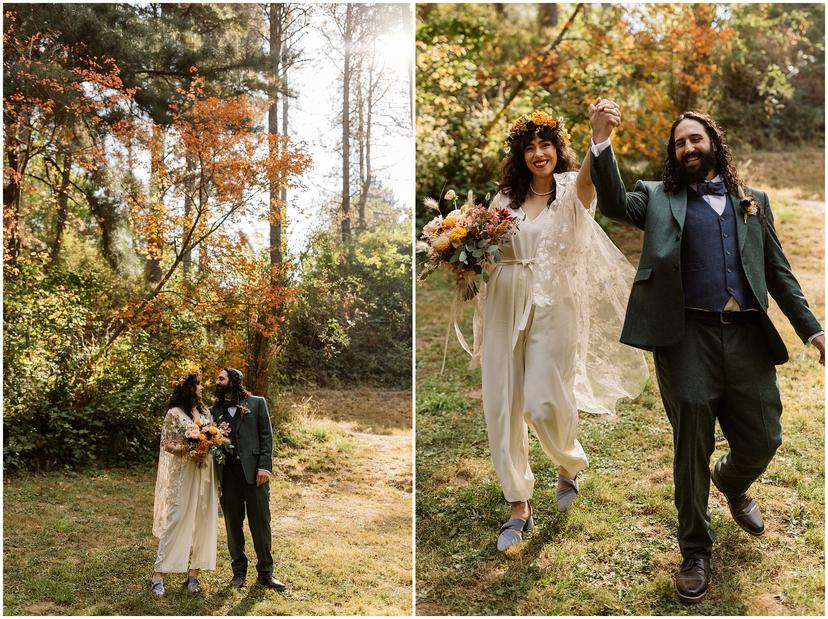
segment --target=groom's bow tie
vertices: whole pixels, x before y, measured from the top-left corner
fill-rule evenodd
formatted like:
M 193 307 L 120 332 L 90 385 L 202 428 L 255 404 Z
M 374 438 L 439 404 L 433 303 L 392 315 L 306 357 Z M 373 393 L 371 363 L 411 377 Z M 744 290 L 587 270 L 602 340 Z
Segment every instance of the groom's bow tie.
M 701 195 L 716 195 L 725 196 L 725 187 L 723 181 L 708 181 L 697 184 L 697 192 Z

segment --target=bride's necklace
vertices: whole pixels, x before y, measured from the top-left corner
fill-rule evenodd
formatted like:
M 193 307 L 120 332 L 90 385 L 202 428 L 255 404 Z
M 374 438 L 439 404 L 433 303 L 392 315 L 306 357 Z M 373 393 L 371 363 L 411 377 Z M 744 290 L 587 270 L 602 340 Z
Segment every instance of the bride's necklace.
M 547 196 L 552 194 L 555 190 L 554 184 L 550 191 L 543 193 L 536 191 L 532 185 L 531 180 L 530 182 L 530 191 L 534 194 L 538 196 Z

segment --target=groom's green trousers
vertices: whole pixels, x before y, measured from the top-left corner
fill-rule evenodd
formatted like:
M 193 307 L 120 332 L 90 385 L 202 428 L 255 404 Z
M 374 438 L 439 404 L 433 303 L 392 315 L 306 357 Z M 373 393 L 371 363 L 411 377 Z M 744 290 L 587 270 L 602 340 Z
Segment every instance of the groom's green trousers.
M 271 540 L 269 494 L 269 484 L 258 486 L 247 482 L 240 462 L 228 459 L 224 466 L 221 501 L 225 522 L 231 565 L 234 576 L 245 576 L 248 568 L 248 560 L 245 550 L 245 541 L 243 525 L 246 512 L 257 558 L 257 573 L 262 574 L 270 574 L 273 570 L 273 561 L 271 551 Z
M 763 330 L 758 323 L 726 325 L 688 319 L 684 337 L 674 346 L 654 348 L 654 361 L 663 403 L 673 429 L 675 502 L 678 512 L 678 540 L 683 557 L 709 558 L 715 536 L 710 524 L 708 501 L 710 486 L 709 461 L 715 447 L 715 422 L 717 418 L 730 449 L 714 464 L 718 477 L 726 493 L 743 493 L 763 473 L 781 442 L 781 403 L 775 369 Z

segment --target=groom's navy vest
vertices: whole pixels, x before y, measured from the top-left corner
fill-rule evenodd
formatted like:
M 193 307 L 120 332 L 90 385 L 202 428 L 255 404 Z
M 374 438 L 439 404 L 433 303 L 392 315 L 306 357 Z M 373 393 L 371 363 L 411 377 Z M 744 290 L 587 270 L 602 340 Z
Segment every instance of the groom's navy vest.
M 692 188 L 687 189 L 687 209 L 682 242 L 681 265 L 685 306 L 700 309 L 718 312 L 722 311 L 730 296 L 734 297 L 742 310 L 757 307 L 742 268 L 737 239 L 737 222 L 729 196 L 726 196 L 726 206 L 721 216 Z
M 239 459 L 238 450 L 238 442 L 237 435 L 241 413 L 238 407 L 235 415 L 231 416 L 224 406 L 224 420 L 229 423 L 231 430 L 231 434 L 230 436 L 231 442 L 236 448 L 233 456 L 227 459 L 228 462 L 234 462 Z

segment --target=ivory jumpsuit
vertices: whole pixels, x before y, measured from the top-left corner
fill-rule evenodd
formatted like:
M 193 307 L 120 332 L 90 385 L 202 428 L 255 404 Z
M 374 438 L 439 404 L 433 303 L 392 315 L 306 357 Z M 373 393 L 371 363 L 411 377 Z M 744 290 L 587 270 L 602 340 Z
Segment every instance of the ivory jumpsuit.
M 503 258 L 489 278 L 483 327 L 482 374 L 483 406 L 493 464 L 508 502 L 526 501 L 532 497 L 535 479 L 528 461 L 528 424 L 532 426 L 546 455 L 557 465 L 562 466 L 573 476 L 589 465 L 587 458 L 577 438 L 578 412 L 574 394 L 576 345 L 577 339 L 575 310 L 571 301 L 545 306 L 535 306 L 532 299 L 532 283 L 537 250 L 542 230 L 557 204 L 553 203 L 532 220 L 520 209 L 515 213 L 521 219 L 518 232 L 511 238 L 510 246 L 503 248 Z M 570 204 L 558 208 L 573 208 Z

